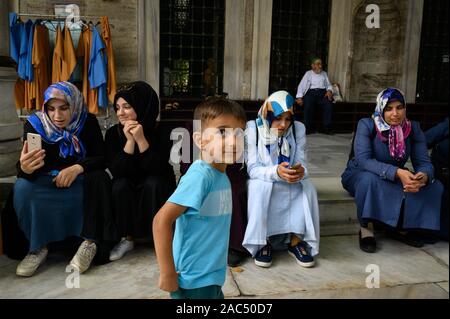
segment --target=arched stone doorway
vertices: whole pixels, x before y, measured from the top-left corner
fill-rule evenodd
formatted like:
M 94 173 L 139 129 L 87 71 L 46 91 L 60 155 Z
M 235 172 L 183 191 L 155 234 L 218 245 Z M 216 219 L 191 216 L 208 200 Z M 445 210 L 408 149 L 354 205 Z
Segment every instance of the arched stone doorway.
M 404 46 L 406 19 L 404 12 L 408 4 L 403 0 L 399 1 L 383 0 L 364 0 L 355 9 L 353 16 L 351 44 L 349 81 L 350 85 L 347 91 L 350 101 L 369 102 L 373 102 L 380 91 L 384 88 L 390 86 L 399 87 L 403 71 L 402 67 L 404 52 Z M 366 25 L 366 18 L 371 13 L 366 13 L 366 7 L 370 4 L 375 4 L 379 6 L 380 12 L 380 28 L 369 29 Z

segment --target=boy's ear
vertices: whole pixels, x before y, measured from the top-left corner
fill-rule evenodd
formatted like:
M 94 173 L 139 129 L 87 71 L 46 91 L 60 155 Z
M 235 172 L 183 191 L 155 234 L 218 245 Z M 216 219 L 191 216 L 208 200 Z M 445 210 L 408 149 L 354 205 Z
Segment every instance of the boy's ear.
M 202 133 L 200 132 L 194 132 L 193 135 L 193 140 L 196 146 L 201 150 L 202 148 Z

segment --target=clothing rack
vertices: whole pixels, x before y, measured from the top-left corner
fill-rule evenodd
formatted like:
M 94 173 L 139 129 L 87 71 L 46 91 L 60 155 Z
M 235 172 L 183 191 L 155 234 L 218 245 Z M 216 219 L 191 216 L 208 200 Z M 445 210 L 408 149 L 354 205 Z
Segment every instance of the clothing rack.
M 70 15 L 61 15 L 43 14 L 21 13 L 16 13 L 18 17 L 40 18 L 45 19 L 61 20 L 62 21 L 66 20 L 69 16 Z M 109 109 L 110 105 L 107 105 L 105 115 L 101 116 L 97 116 L 96 115 L 97 119 L 107 120 L 111 118 L 111 115 Z M 83 16 L 79 15 L 81 16 L 76 16 L 80 19 L 86 19 L 99 20 L 105 16 L 89 16 L 87 15 Z M 25 114 L 24 115 L 24 111 L 22 107 L 18 113 L 18 118 L 21 119 L 26 119 L 31 115 Z M 109 23 L 110 26 L 114 28 L 113 24 Z
M 67 19 L 69 16 L 59 15 L 53 15 L 35 14 L 21 13 L 17 13 L 17 16 L 22 17 L 38 18 L 47 19 L 59 20 L 63 21 Z M 102 18 L 104 16 L 89 16 L 85 15 L 87 16 L 77 16 L 78 18 L 83 19 L 87 19 L 98 20 Z M 108 24 L 113 28 L 114 28 L 114 24 L 110 23 Z
M 31 17 L 40 18 L 51 18 L 62 19 L 66 19 L 70 16 L 56 15 L 51 15 L 35 14 L 21 13 L 16 14 L 20 17 L 21 16 Z M 79 17 L 80 19 L 84 18 L 87 19 L 99 19 L 103 17 L 99 16 L 76 16 Z

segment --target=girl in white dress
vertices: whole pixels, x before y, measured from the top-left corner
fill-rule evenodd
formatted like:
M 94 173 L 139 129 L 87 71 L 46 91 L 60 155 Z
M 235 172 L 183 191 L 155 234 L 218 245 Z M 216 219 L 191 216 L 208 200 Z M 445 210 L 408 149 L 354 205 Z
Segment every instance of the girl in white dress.
M 287 250 L 302 267 L 314 267 L 314 257 L 319 251 L 319 213 L 316 189 L 308 178 L 308 173 L 305 149 L 306 140 L 305 133 L 305 127 L 302 123 L 295 121 L 293 107 L 294 99 L 287 91 L 279 91 L 272 94 L 265 102 L 259 111 L 257 120 L 247 122 L 246 143 L 246 160 L 248 173 L 250 178 L 248 182 L 248 222 L 243 245 L 253 256 L 257 265 L 263 267 L 270 267 L 272 263 L 272 250 Z

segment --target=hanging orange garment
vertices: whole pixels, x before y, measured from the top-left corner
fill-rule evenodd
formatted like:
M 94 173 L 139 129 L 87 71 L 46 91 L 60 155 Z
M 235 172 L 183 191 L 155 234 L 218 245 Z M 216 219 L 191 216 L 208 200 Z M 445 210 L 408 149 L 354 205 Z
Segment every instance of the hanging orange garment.
M 25 105 L 25 82 L 23 79 L 19 78 L 18 78 L 15 85 L 14 92 L 15 103 L 16 109 L 20 109 L 24 107 Z
M 32 62 L 34 69 L 34 81 L 31 83 L 29 96 L 34 99 L 34 108 L 38 110 L 42 109 L 44 101 L 44 92 L 50 85 L 50 55 L 51 51 L 50 47 L 49 32 L 45 26 L 37 24 L 34 35 L 34 41 L 32 55 Z
M 35 108 L 35 93 L 33 88 L 34 86 L 34 79 L 32 83 L 31 81 L 25 80 L 24 83 L 24 102 L 23 107 L 28 110 L 36 109 Z
M 30 82 L 30 81 L 18 78 L 16 82 L 14 90 L 15 104 L 17 109 L 22 109 L 31 110 L 35 109 L 35 92 L 33 88 L 34 82 Z
M 92 40 L 92 33 L 89 28 L 84 28 L 80 36 L 80 37 L 76 53 L 77 57 L 82 58 L 83 62 L 82 83 L 83 83 L 82 92 L 87 106 L 90 113 L 94 114 L 98 113 L 98 89 L 90 89 L 89 81 L 88 76 L 89 67 L 90 55 Z
M 116 79 L 115 66 L 115 62 L 112 43 L 111 34 L 108 18 L 105 16 L 101 18 L 102 32 L 102 37 L 106 47 L 108 76 L 107 83 L 107 91 L 109 100 L 112 104 L 114 101 L 114 97 L 116 93 L 117 89 Z
M 52 83 L 56 83 L 62 81 L 62 63 L 64 56 L 64 46 L 63 35 L 61 31 L 60 27 L 58 24 L 56 33 L 55 46 L 53 55 L 52 70 Z
M 61 81 L 68 81 L 70 78 L 76 66 L 77 61 L 72 39 L 70 31 L 66 26 L 64 29 L 63 52 L 62 66 L 61 75 Z
M 45 91 L 50 84 L 50 59 L 51 53 L 49 35 L 49 31 L 45 26 L 37 24 L 35 27 L 33 38 L 33 45 L 31 62 L 33 66 L 34 74 L 34 78 L 32 82 L 27 81 L 19 78 L 16 83 L 14 92 L 16 108 L 18 109 L 23 108 L 27 110 L 39 110 L 43 107 L 44 93 Z

